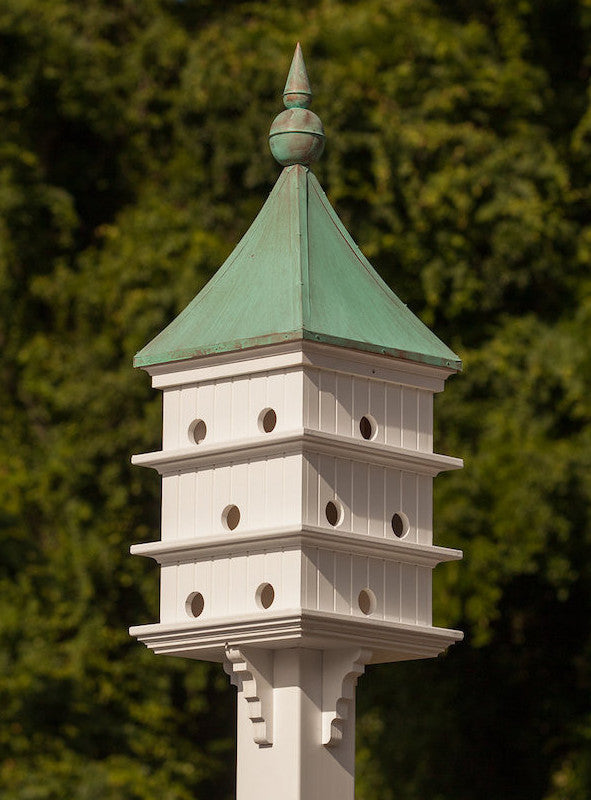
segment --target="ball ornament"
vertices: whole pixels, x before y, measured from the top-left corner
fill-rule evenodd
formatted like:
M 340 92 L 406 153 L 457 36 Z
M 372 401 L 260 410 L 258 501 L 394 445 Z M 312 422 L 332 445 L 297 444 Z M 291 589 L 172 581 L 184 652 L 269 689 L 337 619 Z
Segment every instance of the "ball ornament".
M 308 166 L 320 157 L 324 149 L 325 137 L 322 123 L 318 116 L 308 108 L 311 103 L 312 95 L 300 44 L 298 42 L 294 55 L 283 94 L 283 99 L 286 110 L 280 113 L 272 123 L 269 135 L 269 142 L 271 151 L 276 160 L 283 166 L 298 164 Z

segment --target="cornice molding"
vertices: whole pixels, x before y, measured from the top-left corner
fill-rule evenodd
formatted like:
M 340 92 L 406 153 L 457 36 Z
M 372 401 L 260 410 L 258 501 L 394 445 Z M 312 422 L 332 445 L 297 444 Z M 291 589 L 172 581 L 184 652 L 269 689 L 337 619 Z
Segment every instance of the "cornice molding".
M 297 647 L 326 650 L 334 648 L 355 647 L 372 651 L 371 663 L 378 663 L 434 657 L 464 637 L 460 631 L 332 613 L 298 609 L 274 612 L 264 612 L 256 619 L 251 616 L 220 618 L 211 621 L 156 624 L 131 627 L 129 632 L 156 653 L 189 657 L 199 660 L 224 661 L 226 642 L 237 648 L 251 647 L 275 649 Z
M 207 445 L 202 444 L 173 450 L 164 450 L 134 455 L 131 460 L 134 465 L 150 467 L 165 475 L 193 469 L 201 469 L 278 457 L 291 453 L 306 455 L 311 454 L 324 454 L 353 461 L 397 468 L 431 476 L 435 476 L 441 472 L 459 469 L 464 465 L 462 459 L 334 434 L 302 428 L 286 432 L 265 434 L 265 438 L 255 437 Z
M 410 542 L 394 538 L 378 537 L 310 526 L 296 528 L 290 527 L 258 530 L 239 534 L 227 533 L 222 535 L 199 538 L 168 540 L 135 544 L 130 547 L 131 554 L 151 557 L 162 565 L 212 558 L 231 557 L 239 554 L 273 550 L 300 549 L 311 547 L 369 557 L 388 558 L 421 566 L 435 567 L 439 563 L 462 559 L 462 551 L 454 549 Z

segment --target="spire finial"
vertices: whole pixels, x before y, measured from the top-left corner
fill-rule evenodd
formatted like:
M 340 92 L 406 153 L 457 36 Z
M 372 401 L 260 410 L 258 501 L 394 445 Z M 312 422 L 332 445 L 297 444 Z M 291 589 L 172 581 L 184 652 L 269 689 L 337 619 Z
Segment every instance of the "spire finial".
M 300 43 L 298 42 L 296 47 L 283 93 L 284 106 L 288 109 L 295 107 L 302 108 L 307 108 L 311 105 L 312 94 Z
M 275 159 L 284 166 L 299 164 L 307 166 L 319 158 L 324 148 L 325 138 L 322 123 L 318 116 L 308 109 L 312 98 L 312 94 L 299 41 L 296 47 L 282 98 L 287 109 L 280 113 L 273 122 L 269 134 L 269 144 Z

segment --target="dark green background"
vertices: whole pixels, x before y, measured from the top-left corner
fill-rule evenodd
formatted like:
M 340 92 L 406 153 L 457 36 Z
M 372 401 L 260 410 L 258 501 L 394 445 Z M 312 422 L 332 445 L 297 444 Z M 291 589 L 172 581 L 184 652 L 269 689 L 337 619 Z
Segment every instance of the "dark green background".
M 436 480 L 436 542 L 465 549 L 465 560 L 436 570 L 436 622 L 465 629 L 467 640 L 436 661 L 370 668 L 358 691 L 358 800 L 586 800 L 591 794 L 591 346 L 591 105 L 591 2 L 587 0 L 389 0 L 245 3 L 199 0 L 0 0 L 0 794 L 7 800 L 229 800 L 233 790 L 234 692 L 220 668 L 154 656 L 127 636 L 127 627 L 157 618 L 157 569 L 146 560 L 128 556 L 130 543 L 157 538 L 160 487 L 155 472 L 130 467 L 129 454 L 159 447 L 161 402 L 145 374 L 131 370 L 131 357 L 185 305 L 225 258 L 253 219 L 279 172 L 265 144 L 297 38 L 301 39 L 328 147 L 315 172 L 354 238 L 399 296 L 465 360 L 465 373 L 451 381 L 436 405 L 436 449 L 465 459 L 466 469 Z

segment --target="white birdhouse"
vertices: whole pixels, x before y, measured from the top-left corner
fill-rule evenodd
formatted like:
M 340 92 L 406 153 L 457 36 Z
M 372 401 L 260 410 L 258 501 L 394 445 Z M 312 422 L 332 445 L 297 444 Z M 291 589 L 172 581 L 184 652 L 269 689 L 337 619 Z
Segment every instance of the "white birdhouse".
M 133 628 L 131 632 L 155 652 L 222 662 L 239 690 L 238 800 L 268 797 L 347 800 L 353 797 L 354 687 L 366 664 L 435 656 L 461 637 L 459 632 L 432 627 L 432 569 L 440 562 L 460 558 L 462 553 L 432 545 L 432 482 L 440 471 L 461 468 L 461 460 L 433 453 L 433 396 L 460 366 L 457 356 L 430 332 L 386 286 L 349 237 L 308 166 L 321 153 L 324 139 L 321 122 L 308 108 L 311 94 L 298 45 L 284 96 L 287 109 L 272 123 L 271 148 L 285 168 L 264 207 L 232 255 L 184 311 L 136 356 L 135 364 L 146 369 L 163 395 L 163 450 L 134 457 L 133 463 L 154 468 L 162 475 L 162 541 L 132 546 L 132 553 L 155 558 L 161 566 L 161 614 L 159 623 Z

